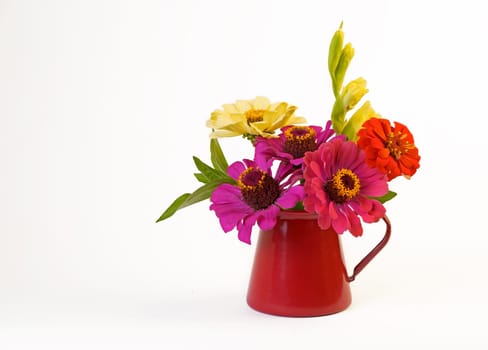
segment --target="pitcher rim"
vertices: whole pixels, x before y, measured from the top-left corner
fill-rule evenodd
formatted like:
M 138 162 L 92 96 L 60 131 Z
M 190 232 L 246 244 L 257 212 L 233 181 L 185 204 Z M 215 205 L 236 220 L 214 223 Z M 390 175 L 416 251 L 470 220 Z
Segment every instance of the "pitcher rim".
M 291 219 L 296 220 L 309 220 L 314 219 L 315 221 L 318 217 L 317 213 L 313 213 L 307 212 L 303 210 L 281 210 L 279 216 L 280 219 L 289 220 Z

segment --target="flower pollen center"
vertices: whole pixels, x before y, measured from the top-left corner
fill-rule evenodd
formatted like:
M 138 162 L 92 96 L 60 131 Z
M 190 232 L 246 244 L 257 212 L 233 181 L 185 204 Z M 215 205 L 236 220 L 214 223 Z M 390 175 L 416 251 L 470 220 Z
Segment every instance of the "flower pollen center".
M 266 110 L 262 109 L 251 109 L 247 111 L 246 110 L 245 115 L 246 119 L 248 124 L 252 124 L 251 123 L 263 121 Z
M 399 132 L 400 133 L 395 134 L 392 132 L 387 135 L 387 139 L 385 143 L 385 147 L 389 150 L 390 154 L 398 161 L 404 153 L 408 153 L 409 150 L 414 148 L 414 145 L 404 139 L 408 136 Z
M 331 201 L 341 204 L 346 202 L 352 199 L 359 193 L 360 189 L 360 181 L 358 177 L 354 172 L 349 169 L 343 168 L 337 171 L 333 177 L 324 185 L 324 189 Z
M 244 200 L 250 207 L 256 210 L 264 209 L 272 205 L 279 196 L 280 190 L 278 182 L 265 172 L 258 168 L 254 167 L 250 167 L 241 173 L 237 182 Z
M 295 159 L 300 158 L 304 156 L 306 152 L 310 151 L 314 151 L 317 149 L 316 138 L 316 134 L 315 129 L 307 126 L 292 126 L 284 132 L 285 139 L 284 146 L 284 151 L 292 155 Z

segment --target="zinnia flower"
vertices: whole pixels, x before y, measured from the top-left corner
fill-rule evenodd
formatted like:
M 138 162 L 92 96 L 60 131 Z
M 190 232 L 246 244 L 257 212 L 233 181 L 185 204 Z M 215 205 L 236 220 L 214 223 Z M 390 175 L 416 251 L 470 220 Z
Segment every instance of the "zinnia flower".
M 283 177 L 287 172 L 278 170 L 276 176 L 272 177 L 271 170 L 267 167 L 259 168 L 254 161 L 246 160 L 242 162 L 235 162 L 228 167 L 228 174 L 237 181 L 237 185 L 223 184 L 216 188 L 212 194 L 210 209 L 215 211 L 224 232 L 228 232 L 237 227 L 238 237 L 243 242 L 250 244 L 250 238 L 253 225 L 257 222 L 258 226 L 264 230 L 269 230 L 274 227 L 281 208 L 286 209 L 292 208 L 304 197 L 303 186 L 299 185 L 292 187 L 281 184 Z
M 306 211 L 318 213 L 318 222 L 321 228 L 326 229 L 332 227 L 338 234 L 348 230 L 355 236 L 361 236 L 363 231 L 359 216 L 367 223 L 375 222 L 385 215 L 385 209 L 381 203 L 370 197 L 380 197 L 388 192 L 387 178 L 375 168 L 371 168 L 366 164 L 364 152 L 353 142 L 344 140 L 339 137 L 329 142 L 322 144 L 317 151 L 306 153 L 304 159 L 305 196 L 303 203 Z
M 275 130 L 287 125 L 302 123 L 306 121 L 303 117 L 298 117 L 294 115 L 295 111 L 298 107 L 290 106 L 284 102 L 275 103 L 271 104 L 268 98 L 264 97 L 257 97 L 253 100 L 239 100 L 234 104 L 223 104 L 223 110 L 215 110 L 212 114 L 206 125 L 214 131 L 209 135 L 213 138 L 236 136 L 242 135 L 251 139 L 257 136 L 268 137 L 272 137 Z
M 278 138 L 268 139 L 257 137 L 255 147 L 256 158 L 265 160 L 269 163 L 276 159 L 287 162 L 295 166 L 300 166 L 303 162 L 303 158 L 306 152 L 314 151 L 323 143 L 330 139 L 335 134 L 331 127 L 331 121 L 328 121 L 324 129 L 318 126 L 298 126 L 292 125 L 282 128 Z
M 414 175 L 419 166 L 420 157 L 412 135 L 408 128 L 401 123 L 395 122 L 393 128 L 389 121 L 385 119 L 371 118 L 364 123 L 361 130 L 358 133 L 358 146 L 366 152 L 366 160 L 369 165 L 378 168 L 382 173 L 387 174 L 389 181 L 402 174 L 408 178 Z

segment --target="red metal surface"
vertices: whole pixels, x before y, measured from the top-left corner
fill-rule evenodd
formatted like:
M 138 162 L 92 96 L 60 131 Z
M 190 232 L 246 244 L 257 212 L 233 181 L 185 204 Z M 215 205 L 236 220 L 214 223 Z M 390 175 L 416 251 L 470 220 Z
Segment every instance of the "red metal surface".
M 324 315 L 338 312 L 347 308 L 351 302 L 351 295 L 349 283 L 384 246 L 388 240 L 391 231 L 388 219 L 384 219 L 388 228 L 386 237 L 355 267 L 353 276 L 349 277 L 343 261 L 343 256 L 339 236 L 333 229 L 323 230 L 318 226 L 315 215 L 302 212 L 283 212 L 273 230 L 260 232 L 256 249 L 247 298 L 248 305 L 256 310 L 270 314 L 299 317 Z
M 364 268 L 385 246 L 388 242 L 390 238 L 391 234 L 391 224 L 387 216 L 384 216 L 383 219 L 386 225 L 386 231 L 384 236 L 382 240 L 372 249 L 370 253 L 363 258 L 355 267 L 353 271 L 353 275 L 348 278 L 351 283 L 355 278 Z

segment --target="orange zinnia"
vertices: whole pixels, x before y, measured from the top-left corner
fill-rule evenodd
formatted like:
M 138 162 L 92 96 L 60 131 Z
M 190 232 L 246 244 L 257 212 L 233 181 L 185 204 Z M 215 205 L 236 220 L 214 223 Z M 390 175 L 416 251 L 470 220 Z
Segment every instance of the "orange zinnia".
M 375 167 L 388 176 L 389 181 L 400 175 L 403 175 L 408 178 L 413 175 L 419 167 L 419 163 L 420 157 L 412 135 L 406 126 L 395 121 L 393 128 L 387 119 L 371 118 L 364 123 L 358 133 L 358 146 L 365 151 L 368 165 Z

